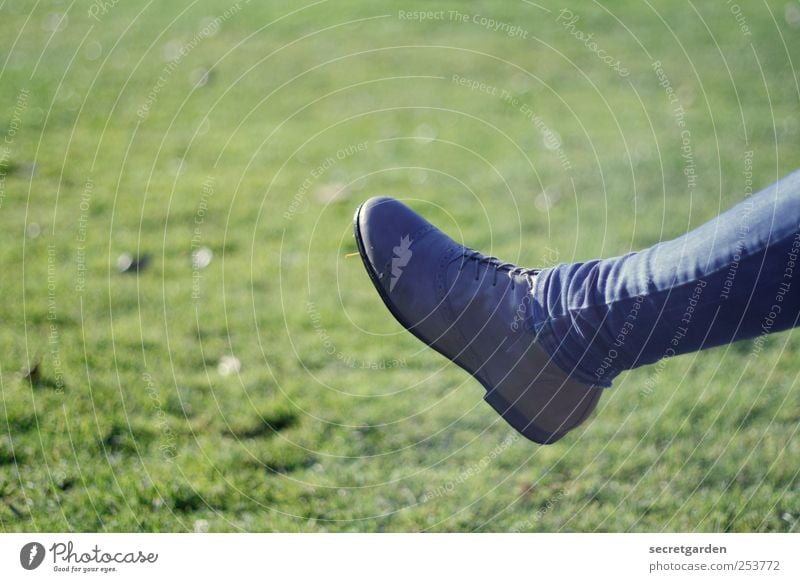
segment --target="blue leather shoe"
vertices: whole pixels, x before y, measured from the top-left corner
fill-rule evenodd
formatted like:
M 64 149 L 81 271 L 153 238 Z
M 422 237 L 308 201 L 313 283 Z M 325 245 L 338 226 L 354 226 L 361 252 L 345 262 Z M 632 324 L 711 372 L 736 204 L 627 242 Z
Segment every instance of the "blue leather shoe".
M 399 201 L 377 196 L 360 205 L 355 215 L 355 236 L 361 257 L 372 281 L 389 310 L 400 323 L 419 339 L 474 376 L 486 389 L 485 400 L 512 426 L 527 438 L 542 444 L 553 443 L 584 421 L 595 407 L 603 389 L 576 382 L 553 363 L 537 342 L 530 316 L 532 282 L 538 271 L 505 263 L 458 244 Z

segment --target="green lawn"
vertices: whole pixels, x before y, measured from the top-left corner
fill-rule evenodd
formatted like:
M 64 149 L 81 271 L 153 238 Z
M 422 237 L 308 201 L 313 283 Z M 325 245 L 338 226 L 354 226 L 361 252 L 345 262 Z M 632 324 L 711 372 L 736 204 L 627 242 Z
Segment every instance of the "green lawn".
M 6 0 L 0 8 L 0 531 L 797 531 L 800 518 L 800 366 L 800 336 L 790 333 L 674 359 L 620 376 L 588 425 L 550 448 L 520 439 L 484 402 L 479 384 L 406 333 L 387 313 L 354 252 L 351 218 L 358 203 L 377 193 L 402 198 L 468 245 L 529 266 L 615 255 L 681 234 L 745 197 L 749 166 L 755 190 L 800 166 L 800 2 L 610 2 L 563 5 L 552 2 L 276 2 L 70 2 Z M 149 258 L 139 272 L 119 272 L 117 260 L 124 254 Z M 214 253 L 208 266 L 193 265 L 192 253 L 205 247 Z M 440 10 L 420 22 L 416 10 Z

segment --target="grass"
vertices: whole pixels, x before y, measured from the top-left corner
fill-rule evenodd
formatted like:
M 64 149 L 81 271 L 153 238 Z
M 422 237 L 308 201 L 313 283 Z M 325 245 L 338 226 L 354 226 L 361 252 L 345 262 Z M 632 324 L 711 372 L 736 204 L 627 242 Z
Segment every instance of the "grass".
M 623 375 L 602 401 L 591 423 L 554 446 L 542 448 L 519 438 L 483 403 L 481 386 L 403 331 L 387 314 L 354 252 L 350 220 L 357 203 L 376 193 L 401 197 L 467 244 L 528 266 L 612 256 L 681 234 L 743 198 L 748 151 L 756 190 L 800 165 L 797 2 L 745 5 L 739 22 L 727 3 L 619 2 L 575 6 L 574 30 L 565 26 L 557 3 L 441 3 L 445 19 L 420 22 L 401 17 L 399 11 L 430 10 L 430 2 L 322 2 L 297 5 L 200 0 L 189 4 L 6 2 L 0 8 L 0 127 L 4 138 L 0 188 L 0 531 L 797 531 L 800 514 L 798 371 L 800 344 L 796 332 L 769 337 L 759 352 L 748 342 L 677 358 Z M 683 107 L 697 175 L 697 187 L 688 188 L 681 131 L 652 64 L 658 60 Z M 627 69 L 623 77 L 572 32 L 585 32 Z M 119 273 L 116 260 L 124 253 L 149 259 L 139 272 Z M 516 37 L 472 20 L 474 14 L 521 27 Z M 193 267 L 191 254 L 202 246 L 214 252 L 207 268 Z

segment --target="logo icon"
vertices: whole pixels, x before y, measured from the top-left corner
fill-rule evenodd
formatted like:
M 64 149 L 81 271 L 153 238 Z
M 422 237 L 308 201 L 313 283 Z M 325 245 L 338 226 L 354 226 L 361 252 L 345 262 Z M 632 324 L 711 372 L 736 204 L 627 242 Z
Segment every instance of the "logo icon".
M 402 237 L 399 245 L 393 248 L 394 256 L 391 263 L 391 269 L 390 292 L 393 290 L 401 275 L 403 267 L 407 266 L 413 254 L 410 248 L 413 241 L 411 240 L 409 235 Z
M 37 542 L 30 542 L 23 546 L 20 552 L 20 562 L 23 568 L 27 570 L 33 570 L 40 566 L 45 557 L 45 549 L 43 545 Z

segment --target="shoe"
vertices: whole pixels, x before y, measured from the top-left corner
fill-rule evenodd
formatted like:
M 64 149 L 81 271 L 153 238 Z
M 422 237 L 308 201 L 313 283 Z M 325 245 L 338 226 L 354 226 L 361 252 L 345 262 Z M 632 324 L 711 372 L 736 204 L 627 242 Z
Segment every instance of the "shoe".
M 458 244 L 399 201 L 384 196 L 365 201 L 355 212 L 354 229 L 359 252 L 368 273 L 381 298 L 397 321 L 418 338 L 475 377 L 486 389 L 485 400 L 514 428 L 530 440 L 542 444 L 554 443 L 585 420 L 596 406 L 603 389 L 575 381 L 554 364 L 538 343 L 530 314 L 533 301 L 530 288 L 539 271 L 515 266 Z

